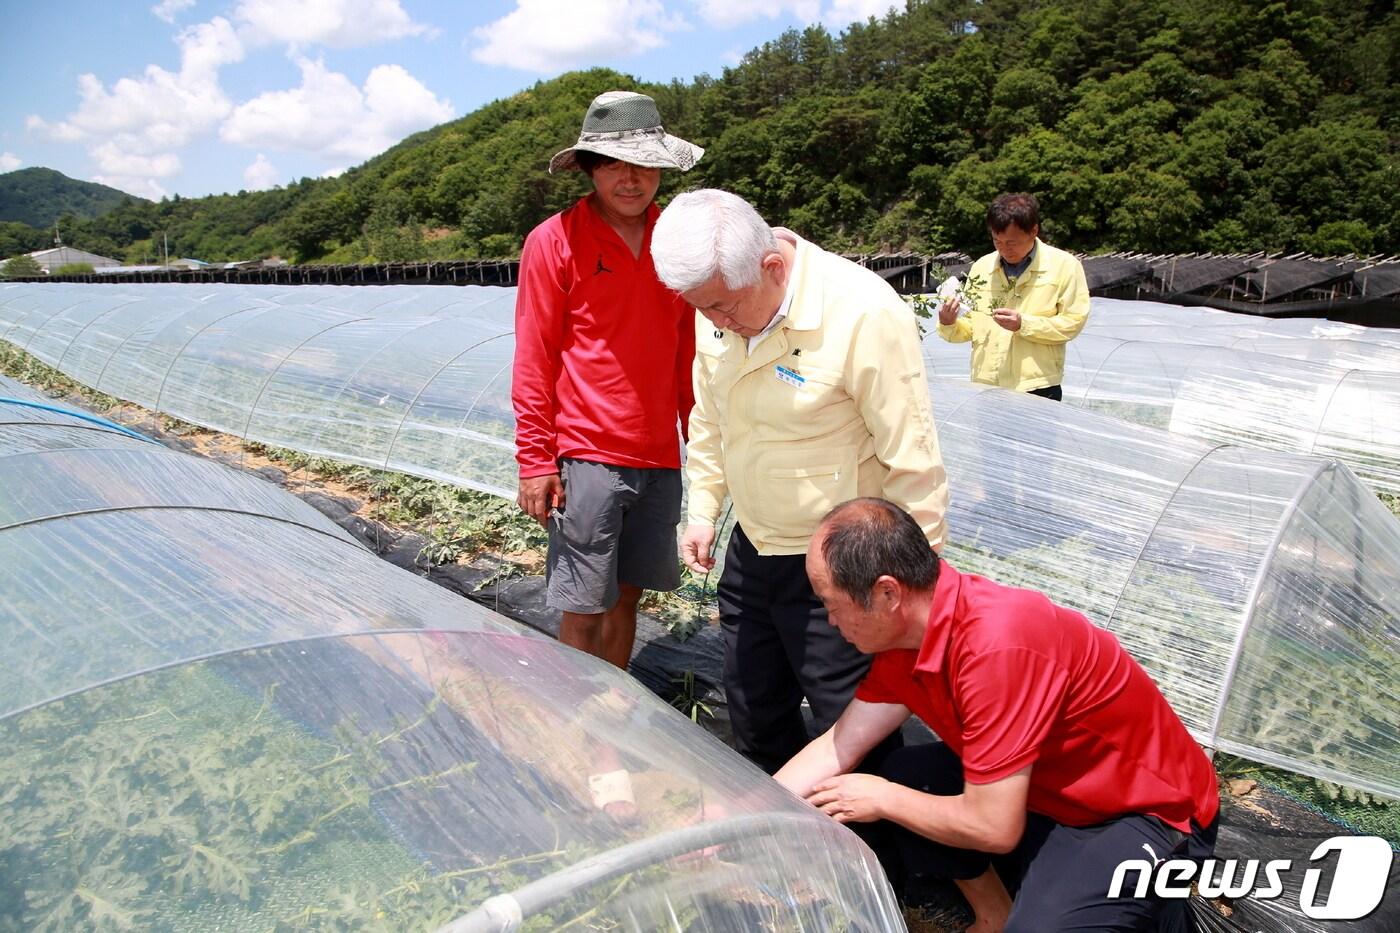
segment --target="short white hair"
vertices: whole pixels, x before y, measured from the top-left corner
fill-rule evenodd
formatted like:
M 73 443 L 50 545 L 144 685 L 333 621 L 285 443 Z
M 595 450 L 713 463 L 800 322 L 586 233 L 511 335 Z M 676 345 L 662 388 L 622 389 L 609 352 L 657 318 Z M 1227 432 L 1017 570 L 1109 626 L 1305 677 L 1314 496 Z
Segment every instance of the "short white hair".
M 779 250 L 772 230 L 751 204 L 737 195 L 718 189 L 702 189 L 678 195 L 661 214 L 652 233 L 651 254 L 658 277 L 669 289 L 684 293 L 700 287 L 720 274 L 728 289 L 746 288 L 759 282 L 763 257 Z

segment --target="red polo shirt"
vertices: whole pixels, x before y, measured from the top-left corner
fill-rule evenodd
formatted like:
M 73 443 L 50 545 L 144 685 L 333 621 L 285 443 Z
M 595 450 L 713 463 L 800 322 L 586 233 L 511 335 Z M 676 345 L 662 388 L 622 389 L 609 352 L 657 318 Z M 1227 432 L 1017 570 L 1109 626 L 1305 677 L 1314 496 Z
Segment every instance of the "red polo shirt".
M 1191 832 L 1191 820 L 1204 827 L 1216 817 L 1219 803 L 1214 768 L 1147 674 L 1110 633 L 1037 592 L 1006 587 L 941 563 L 928 627 L 920 649 L 880 652 L 855 697 L 870 703 L 899 703 L 911 709 L 961 758 L 967 783 L 994 783 L 1032 764 L 1027 808 L 1068 826 L 1087 826 L 1130 813 L 1151 815 L 1184 832 Z
M 517 458 L 522 479 L 557 472 L 559 456 L 630 467 L 679 468 L 678 423 L 684 432 L 693 400 L 691 372 L 695 345 L 694 310 L 658 281 L 650 254 L 650 238 L 659 209 L 649 206 L 641 255 L 635 257 L 619 235 L 597 214 L 587 196 L 534 228 L 523 246 L 517 294 L 512 398 L 515 410 Z

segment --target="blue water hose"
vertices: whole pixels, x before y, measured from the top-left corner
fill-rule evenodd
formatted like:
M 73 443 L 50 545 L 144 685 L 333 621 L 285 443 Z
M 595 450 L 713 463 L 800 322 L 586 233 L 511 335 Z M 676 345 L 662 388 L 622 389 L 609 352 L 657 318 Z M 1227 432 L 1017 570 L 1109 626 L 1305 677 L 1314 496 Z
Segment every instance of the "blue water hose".
M 11 404 L 56 413 L 92 423 L 136 439 L 161 446 L 158 441 L 109 420 L 93 415 L 43 403 L 6 397 L 0 397 L 0 404 Z

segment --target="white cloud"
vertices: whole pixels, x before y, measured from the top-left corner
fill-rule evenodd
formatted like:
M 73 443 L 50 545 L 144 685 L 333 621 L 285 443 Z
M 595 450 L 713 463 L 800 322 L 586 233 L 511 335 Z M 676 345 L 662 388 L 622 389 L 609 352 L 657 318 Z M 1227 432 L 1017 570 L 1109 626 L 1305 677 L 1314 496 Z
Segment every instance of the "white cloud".
M 150 63 L 143 71 L 108 82 L 91 73 L 78 76 L 78 107 L 59 120 L 31 114 L 25 121 L 30 132 L 47 140 L 86 145 L 100 182 L 151 198 L 166 194 L 162 182 L 181 172 L 179 149 L 218 128 L 223 139 L 269 149 L 306 149 L 341 164 L 376 154 L 409 133 L 454 117 L 451 103 L 434 95 L 399 65 L 375 67 L 361 88 L 320 64 L 302 61 L 303 79 L 300 88 L 261 95 L 237 107 L 220 85 L 220 70 L 244 59 L 247 49 L 279 43 L 295 47 L 315 44 L 346 48 L 406 37 L 432 37 L 437 30 L 413 20 L 398 0 L 233 0 L 233 13 L 181 29 L 173 36 L 181 57 L 178 71 Z M 151 13 L 169 24 L 196 5 L 196 0 L 147 0 Z M 276 183 L 277 170 L 262 153 L 245 171 L 245 181 L 255 188 Z
M 763 17 L 775 19 L 784 14 L 790 14 L 802 22 L 815 22 L 821 18 L 821 0 L 770 0 L 766 3 L 758 3 L 753 0 L 692 0 L 703 20 L 713 26 L 720 28 L 730 28 Z
M 158 201 L 170 193 L 156 179 L 135 177 L 100 175 L 93 175 L 91 180 L 97 183 L 105 185 L 148 200 Z
M 79 108 L 54 124 L 32 114 L 25 123 L 35 134 L 62 142 L 85 142 L 97 170 L 95 181 L 155 199 L 167 194 L 159 181 L 180 173 L 181 161 L 173 151 L 214 128 L 233 108 L 219 83 L 219 69 L 243 59 L 244 49 L 229 20 L 219 18 L 181 30 L 174 39 L 181 55 L 178 73 L 153 64 L 137 75 L 120 78 L 108 88 L 95 74 L 78 76 Z
M 37 115 L 32 114 L 26 117 L 26 128 L 42 138 L 58 142 L 73 142 L 82 140 L 85 135 L 83 131 L 69 123 L 63 122 L 52 124 L 46 121 Z
M 164 0 L 151 8 L 151 12 L 163 21 L 173 24 L 178 13 L 195 5 L 196 0 Z
M 168 193 L 158 180 L 169 178 L 179 173 L 181 166 L 180 158 L 171 152 L 151 155 L 123 150 L 117 143 L 109 141 L 92 147 L 89 151 L 98 167 L 98 173 L 93 176 L 94 181 L 157 201 Z
M 233 14 L 246 38 L 255 43 L 281 43 L 296 47 L 319 44 L 335 48 L 353 48 L 395 39 L 417 36 L 433 37 L 438 31 L 430 26 L 414 22 L 397 0 L 240 0 Z
M 336 178 L 345 173 L 349 168 L 345 166 L 339 166 L 327 170 L 321 173 L 318 177 L 324 179 Z
M 882 18 L 893 8 L 903 8 L 903 3 L 890 0 L 833 0 L 827 6 L 822 18 L 830 26 L 840 28 L 858 21 L 863 22 L 873 16 L 878 19 Z
M 399 65 L 382 65 L 372 69 L 361 90 L 342 73 L 329 71 L 321 60 L 299 59 L 303 82 L 295 89 L 265 93 L 237 107 L 220 128 L 220 136 L 225 142 L 277 150 L 303 150 L 327 159 L 359 161 L 377 154 L 411 133 L 454 118 L 451 102 L 439 98 Z
M 217 70 L 225 65 L 236 63 L 243 60 L 245 52 L 243 45 L 230 23 L 222 17 L 217 17 L 208 22 L 189 27 L 181 32 L 176 40 L 181 50 L 182 60 L 182 77 L 217 78 Z
M 59 123 L 50 123 L 35 115 L 26 119 L 28 128 L 57 141 L 114 142 L 122 151 L 150 154 L 177 148 L 214 126 L 232 107 L 218 83 L 219 68 L 242 59 L 243 49 L 228 20 L 218 18 L 184 30 L 175 38 L 181 53 L 181 67 L 178 74 L 150 64 L 140 76 L 120 78 L 109 89 L 94 74 L 82 74 L 78 80 L 80 107 Z
M 95 147 L 91 151 L 101 173 L 108 176 L 124 176 L 128 177 L 151 176 L 162 178 L 173 176 L 180 171 L 181 165 L 179 157 L 172 153 L 149 155 L 124 151 L 114 143 L 108 142 Z
M 248 190 L 257 191 L 271 189 L 277 184 L 280 173 L 273 163 L 268 160 L 263 153 L 258 153 L 255 160 L 244 171 L 244 178 L 245 186 Z
M 5 152 L 0 152 L 0 173 L 13 171 L 18 168 L 23 164 L 23 160 L 11 153 L 7 151 Z
M 568 68 L 642 53 L 666 44 L 665 34 L 689 27 L 683 17 L 669 13 L 659 0 L 518 0 L 516 9 L 502 18 L 472 30 L 479 44 L 471 53 L 478 62 L 543 73 L 555 73 Z
M 711 25 L 720 28 L 729 28 L 761 18 L 775 19 L 786 14 L 803 23 L 810 24 L 820 22 L 837 30 L 857 21 L 864 21 L 871 16 L 882 17 L 892 8 L 902 8 L 903 3 L 895 0 L 790 0 L 771 0 L 763 5 L 752 0 L 692 0 L 701 18 Z

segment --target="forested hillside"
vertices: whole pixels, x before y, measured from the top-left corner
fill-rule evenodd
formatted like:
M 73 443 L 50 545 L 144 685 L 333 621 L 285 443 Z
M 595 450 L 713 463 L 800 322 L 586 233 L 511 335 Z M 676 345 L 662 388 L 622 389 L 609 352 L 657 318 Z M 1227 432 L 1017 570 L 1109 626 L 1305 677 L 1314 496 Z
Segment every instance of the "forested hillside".
M 354 261 L 511 255 L 531 226 L 582 192 L 581 178 L 546 176 L 547 157 L 573 140 L 588 99 L 605 89 L 638 87 L 656 97 L 669 128 L 709 150 L 699 167 L 684 177 L 668 172 L 663 195 L 695 184 L 726 187 L 754 200 L 769 219 L 839 248 L 983 249 L 981 218 L 986 202 L 1001 189 L 1031 190 L 1041 196 L 1054 242 L 1081 250 L 1308 250 L 1320 253 L 1400 252 L 1400 16 L 1393 3 L 1328 0 L 931 0 L 833 36 L 819 27 L 785 33 L 716 76 L 655 87 L 603 69 L 568 74 L 409 139 L 337 179 L 309 181 L 271 192 L 146 204 L 131 201 L 96 220 L 75 223 L 65 238 L 88 249 L 136 258 L 165 229 L 173 252 L 213 260 L 277 253 L 302 260 Z
M 0 174 L 0 221 L 19 222 L 32 227 L 46 227 L 65 214 L 86 218 L 98 216 L 130 197 L 123 192 L 104 185 L 72 179 L 55 170 L 35 167 Z

